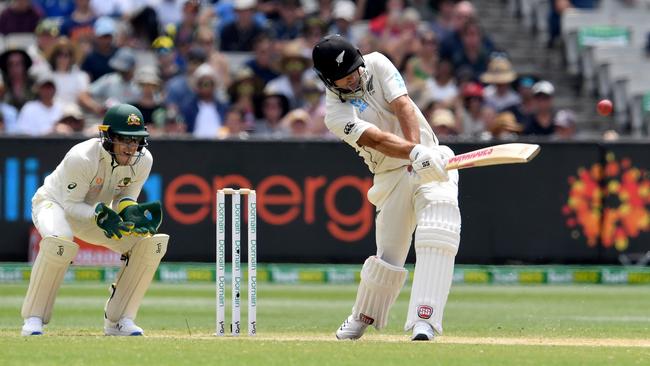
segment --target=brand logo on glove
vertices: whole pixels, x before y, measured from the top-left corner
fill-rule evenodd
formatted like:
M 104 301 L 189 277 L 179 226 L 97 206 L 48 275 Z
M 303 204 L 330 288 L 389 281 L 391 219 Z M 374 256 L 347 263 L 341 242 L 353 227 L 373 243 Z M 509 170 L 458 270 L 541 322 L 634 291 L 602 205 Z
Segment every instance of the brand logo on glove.
M 58 250 L 56 254 L 60 256 L 62 256 L 64 252 L 64 246 L 60 246 L 62 245 L 58 246 Z
M 157 248 L 156 253 L 159 254 L 161 253 L 162 244 L 160 243 L 158 243 L 156 244 Z
M 419 305 L 417 309 L 417 314 L 419 318 L 424 319 L 430 319 L 430 318 L 433 314 L 433 309 L 431 306 L 425 305 Z
M 73 183 L 75 182 L 71 183 L 66 187 L 70 190 L 71 190 L 77 187 L 77 183 Z
M 344 130 L 344 132 L 347 136 L 350 133 L 353 128 L 354 128 L 355 124 L 354 122 L 349 122 L 345 125 Z
M 362 313 L 360 313 L 359 318 L 360 321 L 366 324 L 371 325 L 375 322 L 374 318 L 372 318 Z

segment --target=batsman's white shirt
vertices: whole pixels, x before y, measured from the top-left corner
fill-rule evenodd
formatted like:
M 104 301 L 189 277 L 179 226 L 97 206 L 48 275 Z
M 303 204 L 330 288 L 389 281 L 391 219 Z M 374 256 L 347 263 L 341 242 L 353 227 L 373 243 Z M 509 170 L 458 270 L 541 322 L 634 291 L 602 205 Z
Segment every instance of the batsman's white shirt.
M 374 52 L 363 56 L 367 75 L 364 81 L 364 95 L 348 98 L 342 103 L 337 94 L 328 89 L 326 97 L 326 111 L 325 122 L 328 128 L 338 137 L 353 147 L 364 160 L 371 172 L 375 174 L 373 187 L 368 193 L 368 198 L 375 206 L 380 207 L 390 193 L 406 173 L 405 167 L 409 166 L 411 162 L 407 159 L 400 159 L 387 156 L 376 150 L 358 145 L 357 141 L 366 129 L 375 126 L 383 131 L 392 133 L 400 137 L 404 137 L 399 121 L 391 109 L 390 104 L 396 98 L 407 94 L 407 88 L 401 75 L 389 59 L 380 53 Z M 426 119 L 417 106 L 411 100 L 419 126 L 421 144 L 430 147 L 438 145 L 438 141 Z
M 70 236 L 70 232 L 76 236 L 91 243 L 100 244 L 107 240 L 94 222 L 94 208 L 98 202 L 102 202 L 116 210 L 120 199 L 128 197 L 136 201 L 150 172 L 154 159 L 147 149 L 143 148 L 143 155 L 134 166 L 115 165 L 111 156 L 102 146 L 101 139 L 95 138 L 80 143 L 71 148 L 56 169 L 46 178 L 44 184 L 37 191 L 32 200 L 32 209 L 34 222 L 42 236 L 49 235 Z

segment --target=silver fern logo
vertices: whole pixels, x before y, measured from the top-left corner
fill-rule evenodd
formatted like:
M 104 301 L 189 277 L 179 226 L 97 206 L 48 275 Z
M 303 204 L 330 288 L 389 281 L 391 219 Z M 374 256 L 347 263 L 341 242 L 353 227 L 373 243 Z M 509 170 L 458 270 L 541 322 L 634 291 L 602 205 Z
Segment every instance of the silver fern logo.
M 344 56 L 345 52 L 345 50 L 343 50 L 335 59 L 337 63 L 337 67 L 340 66 L 343 61 Z

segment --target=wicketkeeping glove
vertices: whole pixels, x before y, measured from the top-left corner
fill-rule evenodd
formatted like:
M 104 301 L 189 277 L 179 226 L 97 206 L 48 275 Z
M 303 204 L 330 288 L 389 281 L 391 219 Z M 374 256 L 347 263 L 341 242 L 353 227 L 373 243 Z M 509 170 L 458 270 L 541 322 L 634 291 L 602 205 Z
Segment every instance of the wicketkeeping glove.
M 95 221 L 98 227 L 102 229 L 107 238 L 112 238 L 121 239 L 124 234 L 128 234 L 134 226 L 133 222 L 123 221 L 121 217 L 114 211 L 103 203 L 101 202 L 95 206 Z
M 132 232 L 138 235 L 155 235 L 162 221 L 162 209 L 160 201 L 153 201 L 140 204 L 135 204 L 125 207 L 119 214 L 124 221 L 132 222 L 134 225 Z
M 412 179 L 419 184 L 425 184 L 434 181 L 444 182 L 449 179 L 448 175 L 445 169 L 446 159 L 446 155 L 440 147 L 434 147 L 430 148 L 423 145 L 417 144 L 412 150 L 409 156 L 412 163 L 413 170 L 411 172 Z

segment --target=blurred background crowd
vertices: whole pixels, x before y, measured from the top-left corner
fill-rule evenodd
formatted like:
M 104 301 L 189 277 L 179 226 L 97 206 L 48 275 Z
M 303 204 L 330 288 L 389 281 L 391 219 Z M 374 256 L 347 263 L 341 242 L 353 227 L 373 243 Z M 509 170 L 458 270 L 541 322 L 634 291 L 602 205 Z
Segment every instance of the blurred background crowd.
M 498 44 L 482 26 L 478 1 L 436 0 L 221 0 L 13 0 L 0 3 L 0 70 L 0 133 L 7 135 L 97 135 L 95 127 L 111 104 L 127 102 L 141 108 L 148 128 L 153 136 L 184 136 L 207 139 L 242 138 L 332 138 L 324 124 L 324 88 L 311 67 L 311 49 L 325 34 L 342 34 L 359 47 L 363 54 L 378 51 L 388 56 L 404 76 L 410 95 L 440 137 L 475 139 L 513 139 L 523 135 L 542 135 L 560 139 L 572 138 L 577 132 L 576 115 L 571 109 L 555 106 L 556 86 L 545 78 L 544 72 L 518 73 L 509 55 L 508 44 Z M 596 1 L 550 1 L 556 17 L 566 6 L 595 6 Z M 560 31 L 551 26 L 548 49 Z

